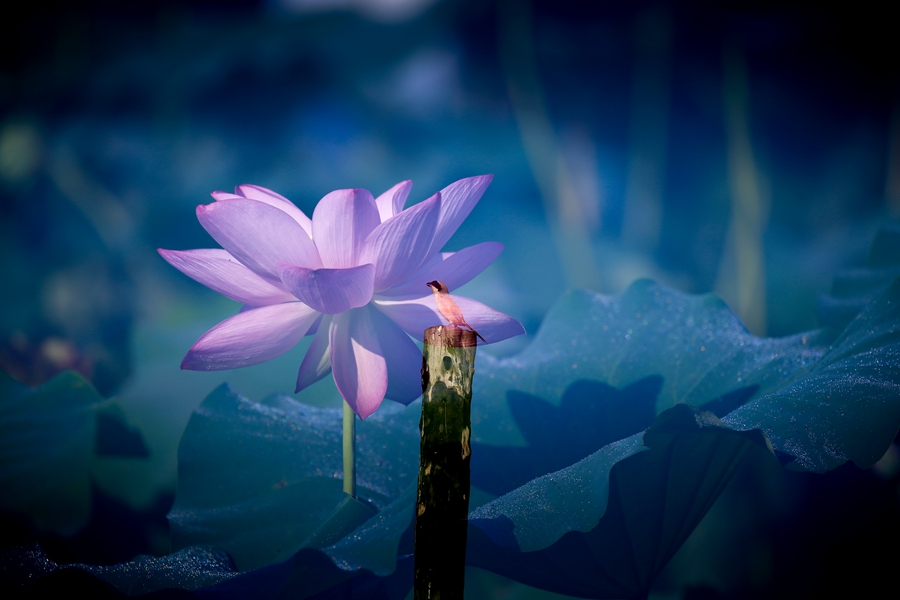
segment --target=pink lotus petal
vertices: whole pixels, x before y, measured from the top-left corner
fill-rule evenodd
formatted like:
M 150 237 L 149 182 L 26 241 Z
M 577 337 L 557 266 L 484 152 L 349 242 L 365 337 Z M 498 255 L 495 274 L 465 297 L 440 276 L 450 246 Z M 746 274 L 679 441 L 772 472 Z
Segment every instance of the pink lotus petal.
M 377 333 L 372 324 L 368 306 L 334 316 L 330 328 L 330 349 L 333 378 L 339 391 L 352 410 L 363 419 L 373 413 L 380 405 L 387 390 L 388 372 Z
M 275 280 L 279 279 L 277 262 L 281 261 L 308 268 L 320 268 L 322 264 L 315 246 L 301 226 L 281 210 L 259 201 L 247 199 L 235 199 L 197 206 L 197 216 L 202 225 L 219 244 L 241 263 L 259 275 Z
M 251 184 L 243 184 L 235 187 L 235 194 L 245 198 L 258 200 L 268 203 L 273 201 L 284 204 L 293 205 L 293 203 L 285 197 L 267 188 Z
M 330 348 L 329 344 L 331 316 L 323 315 L 314 338 L 299 368 L 295 392 L 297 393 L 328 375 L 331 371 Z
M 259 186 L 248 184 L 243 184 L 235 188 L 235 194 L 246 198 L 255 200 L 269 204 L 285 212 L 293 218 L 306 231 L 310 238 L 312 237 L 312 229 L 311 220 L 296 205 L 286 198 L 271 190 Z
M 408 209 L 380 224 L 368 237 L 359 258 L 360 262 L 374 264 L 376 268 L 375 279 L 375 290 L 383 290 L 405 279 L 421 265 L 428 257 L 427 252 L 431 246 L 441 206 L 441 196 L 439 192 L 431 198 Z
M 314 211 L 312 224 L 313 236 L 324 266 L 330 268 L 349 268 L 359 265 L 358 257 L 367 237 L 380 223 L 379 213 L 371 193 L 363 189 L 348 189 L 331 192 L 321 199 Z
M 211 371 L 237 368 L 257 364 L 281 355 L 297 344 L 320 314 L 301 302 L 289 302 L 247 310 L 223 321 L 204 334 L 190 349 L 181 364 L 181 369 Z
M 424 329 L 446 323 L 437 310 L 433 295 L 429 295 L 421 298 L 399 300 L 382 296 L 376 296 L 373 303 L 376 307 L 408 333 L 417 339 L 423 339 Z M 461 296 L 453 295 L 467 322 L 481 334 L 488 343 L 495 343 L 511 337 L 525 333 L 524 327 L 517 320 L 476 301 Z
M 243 199 L 244 197 L 239 195 L 221 191 L 211 191 L 211 196 L 217 201 L 231 200 L 238 199 Z
M 380 215 L 381 223 L 396 215 L 402 211 L 412 187 L 412 180 L 406 180 L 395 185 L 388 190 L 377 197 L 375 201 Z
M 316 334 L 319 328 L 320 324 L 325 316 L 326 315 L 320 315 L 320 318 L 315 321 L 310 327 L 305 335 L 307 336 L 311 336 Z M 330 322 L 330 316 L 329 318 L 329 324 Z
M 453 183 L 441 190 L 442 200 L 441 212 L 434 239 L 429 255 L 441 250 L 475 206 L 492 180 L 493 175 L 483 175 L 460 180 Z
M 378 293 L 396 299 L 401 297 L 412 298 L 420 297 L 432 293 L 424 283 L 435 280 L 443 281 L 450 290 L 454 290 L 469 282 L 491 264 L 503 250 L 503 245 L 496 242 L 487 242 L 468 247 L 455 253 L 440 253 L 431 259 L 403 283 Z
M 370 315 L 386 362 L 388 377 L 388 382 L 385 398 L 407 405 L 422 396 L 421 369 L 422 354 L 419 348 L 403 330 L 383 314 L 376 310 L 371 310 Z
M 342 269 L 308 269 L 279 262 L 279 273 L 286 288 L 299 299 L 317 311 L 327 314 L 336 314 L 363 306 L 371 300 L 373 293 L 373 282 L 376 268 L 370 264 L 361 265 L 357 267 Z
M 211 289 L 231 299 L 257 307 L 297 300 L 279 284 L 271 283 L 257 275 L 240 263 L 223 249 L 197 249 L 181 251 L 157 249 L 161 256 L 178 270 Z

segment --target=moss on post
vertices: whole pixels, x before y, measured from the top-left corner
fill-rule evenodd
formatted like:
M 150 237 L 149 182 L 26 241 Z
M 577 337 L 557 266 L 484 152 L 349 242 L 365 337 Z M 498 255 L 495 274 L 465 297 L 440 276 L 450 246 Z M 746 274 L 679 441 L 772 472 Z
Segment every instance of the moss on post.
M 421 444 L 415 528 L 415 600 L 449 600 L 463 597 L 467 522 L 470 487 L 470 446 L 472 383 L 477 339 L 473 332 L 450 326 L 438 326 L 425 330 L 422 372 L 423 398 L 420 426 Z

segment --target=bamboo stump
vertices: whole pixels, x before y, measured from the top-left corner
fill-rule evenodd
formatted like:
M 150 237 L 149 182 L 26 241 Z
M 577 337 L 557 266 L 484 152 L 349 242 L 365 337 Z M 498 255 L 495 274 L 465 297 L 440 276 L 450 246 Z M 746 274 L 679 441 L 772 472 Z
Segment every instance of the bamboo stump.
M 423 399 L 420 426 L 421 437 L 415 532 L 415 600 L 450 600 L 463 598 L 468 507 L 470 488 L 470 445 L 472 384 L 477 337 L 473 332 L 450 326 L 437 326 L 425 330 L 422 371 Z

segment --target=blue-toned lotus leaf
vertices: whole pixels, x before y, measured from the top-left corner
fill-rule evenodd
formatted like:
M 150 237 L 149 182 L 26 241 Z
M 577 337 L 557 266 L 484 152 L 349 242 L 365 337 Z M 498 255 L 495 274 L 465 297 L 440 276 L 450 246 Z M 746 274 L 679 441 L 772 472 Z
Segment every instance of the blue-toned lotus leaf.
M 832 469 L 849 460 L 866 469 L 880 459 L 897 434 L 900 423 L 900 279 L 896 279 L 880 296 L 868 304 L 851 322 L 820 359 L 782 388 L 750 401 L 723 418 L 725 425 L 737 430 L 759 429 L 767 434 L 777 450 L 792 457 L 797 468 L 820 472 Z
M 306 548 L 320 548 L 329 546 L 341 540 L 348 534 L 373 517 L 378 511 L 370 505 L 350 495 L 345 492 L 334 510 L 301 545 Z
M 392 504 L 333 546 L 320 551 L 308 547 L 300 550 L 289 561 L 260 568 L 217 586 L 211 598 L 226 600 L 249 597 L 300 600 L 344 600 L 350 598 L 362 600 L 401 600 L 407 597 L 413 582 L 413 530 L 411 526 L 416 494 L 416 483 L 412 482 L 408 487 Z M 277 593 L 268 595 L 275 588 Z
M 2 400 L 0 421 L 0 508 L 27 512 L 39 527 L 64 532 L 73 532 L 88 521 L 90 506 L 90 492 L 89 475 L 96 436 L 95 409 L 103 400 L 83 378 L 74 372 L 65 372 L 34 391 L 2 373 L 0 381 Z
M 754 448 L 766 449 L 766 438 L 759 432 L 735 432 L 724 426 L 714 414 L 682 404 L 663 412 L 646 432 L 615 443 L 567 469 L 540 478 L 473 512 L 470 518 L 467 564 L 484 568 L 528 584 L 561 593 L 592 598 L 646 598 L 650 584 L 709 509 L 744 458 Z
M 895 225 L 882 228 L 877 233 L 873 241 L 864 266 L 841 271 L 834 279 L 830 293 L 818 293 L 816 304 L 816 314 L 821 325 L 839 328 L 845 327 L 868 303 L 881 295 L 896 277 L 900 276 L 900 226 Z
M 126 422 L 122 412 L 113 401 L 106 400 L 80 375 L 72 371 L 62 373 L 35 390 L 16 381 L 7 374 L 0 371 L 0 490 L 0 509 L 24 512 L 30 516 L 38 527 L 62 533 L 71 533 L 85 525 L 90 515 L 90 477 L 97 456 L 136 457 L 146 456 L 146 448 L 139 432 Z
M 662 384 L 662 378 L 654 376 L 640 380 L 621 390 L 600 382 L 581 380 L 574 381 L 564 392 L 558 408 L 539 397 L 515 390 L 509 390 L 506 395 L 510 411 L 527 443 L 526 447 L 473 444 L 472 484 L 498 496 L 545 474 L 554 472 L 573 464 L 608 444 L 627 438 L 646 429 L 654 421 L 656 400 Z
M 338 568 L 331 559 L 321 551 L 307 548 L 300 550 L 287 560 L 239 574 L 212 586 L 194 591 L 193 595 L 203 600 L 243 600 L 250 598 L 257 600 L 404 600 L 412 587 L 413 573 L 413 559 L 411 555 L 398 558 L 396 567 L 390 575 L 381 577 L 365 569 L 349 571 Z
M 77 566 L 95 575 L 129 596 L 148 593 L 169 588 L 188 590 L 196 590 L 214 585 L 237 575 L 237 571 L 230 557 L 223 551 L 205 547 L 189 547 L 162 557 L 148 556 L 139 556 L 130 562 L 107 566 L 81 565 Z
M 346 570 L 366 569 L 379 576 L 388 576 L 395 570 L 396 556 L 410 554 L 414 551 L 413 542 L 412 518 L 415 508 L 417 481 L 414 480 L 394 502 L 351 534 L 325 550 L 338 566 Z
M 480 354 L 473 398 L 473 437 L 479 444 L 472 456 L 473 473 L 501 473 L 504 468 L 517 469 L 519 478 L 528 473 L 508 458 L 555 454 L 538 462 L 540 470 L 571 460 L 571 464 L 536 477 L 482 507 L 472 507 L 468 563 L 556 592 L 592 597 L 643 597 L 656 575 L 705 514 L 749 451 L 768 449 L 803 468 L 822 470 L 847 459 L 867 465 L 882 454 L 898 429 L 897 399 L 900 284 L 896 284 L 866 308 L 840 336 L 822 330 L 773 340 L 751 336 L 722 302 L 714 297 L 684 295 L 649 282 L 639 282 L 617 297 L 571 292 L 551 311 L 532 345 L 515 358 L 499 360 Z M 192 419 L 182 443 L 184 489 L 173 511 L 173 528 L 190 532 L 191 544 L 202 540 L 230 550 L 240 562 L 263 564 L 277 558 L 270 548 L 298 548 L 305 537 L 286 542 L 284 535 L 308 514 L 307 534 L 338 505 L 339 412 L 311 408 L 284 397 L 253 404 L 223 387 L 210 396 Z M 393 565 L 406 565 L 413 508 L 412 492 L 401 494 L 400 480 L 414 486 L 418 439 L 416 403 L 408 409 L 386 405 L 361 425 L 359 475 L 364 494 L 382 511 L 328 548 L 300 550 L 281 591 L 299 597 L 330 597 L 365 577 L 374 586 L 399 576 Z M 315 584 L 310 564 L 328 555 L 334 576 Z M 651 406 L 656 417 L 647 431 L 627 434 L 647 421 Z M 293 486 L 306 491 L 289 496 L 280 492 Z M 321 478 L 335 485 L 333 494 L 327 486 L 315 487 Z M 250 540 L 249 558 L 240 554 Z
M 218 600 L 235 600 L 251 597 L 262 600 L 270 598 L 297 600 L 314 599 L 322 600 L 354 598 L 369 600 L 400 600 L 406 597 L 412 586 L 413 550 L 413 531 L 411 526 L 416 494 L 416 482 L 412 481 L 401 495 L 386 508 L 332 546 L 319 550 L 307 545 L 284 562 L 264 566 L 242 574 L 200 592 L 201 597 Z
M 654 415 L 681 402 L 698 406 L 735 394 L 747 401 L 742 391 L 752 390 L 756 397 L 778 389 L 823 355 L 828 333 L 809 333 L 774 339 L 753 337 L 720 299 L 712 295 L 695 296 L 681 293 L 642 279 L 617 296 L 607 296 L 585 291 L 570 291 L 548 314 L 533 342 L 517 357 L 500 360 L 479 356 L 473 395 L 473 441 L 484 444 L 522 447 L 528 444 L 520 414 L 518 420 L 508 399 L 511 391 L 532 395 L 559 409 L 566 391 L 577 380 L 594 381 L 625 393 L 632 386 L 646 380 L 660 382 L 654 401 Z M 592 426 L 577 416 L 568 420 L 569 428 Z M 639 403 L 655 390 L 645 388 Z M 539 429 L 542 422 L 536 421 L 529 427 Z M 478 457 L 473 454 L 473 471 Z
M 754 447 L 764 448 L 767 440 L 758 432 L 738 433 L 725 428 L 712 413 L 681 405 L 662 413 L 647 432 L 616 443 L 566 470 L 538 479 L 471 514 L 467 563 L 549 590 L 588 597 L 644 598 L 650 583 L 710 508 L 744 457 Z M 226 600 L 245 597 L 318 599 L 357 598 L 397 600 L 406 596 L 412 584 L 412 516 L 415 498 L 413 485 L 393 504 L 337 544 L 321 552 L 308 549 L 300 550 L 291 560 L 245 573 L 197 593 L 203 598 Z M 556 537 L 563 528 L 567 532 L 554 543 L 537 551 L 522 552 L 541 538 Z M 592 511 L 600 522 L 587 526 L 581 512 Z M 604 500 L 602 507 L 589 506 L 598 497 Z M 382 555 L 383 568 L 370 570 Z
M 126 563 L 103 566 L 80 564 L 59 564 L 53 560 L 36 544 L 10 548 L 3 552 L 0 567 L 5 584 L 27 591 L 29 585 L 43 577 L 60 571 L 77 569 L 91 574 L 126 595 L 133 596 L 168 589 L 195 590 L 212 586 L 233 577 L 238 574 L 229 556 L 224 551 L 200 547 L 192 547 L 161 557 L 141 555 Z M 40 597 L 32 589 L 29 597 Z
M 106 403 L 99 408 L 96 416 L 97 420 L 97 431 L 95 453 L 97 457 L 112 458 L 139 458 L 144 459 L 149 457 L 149 450 L 139 429 L 129 422 L 120 406 L 114 403 Z
M 224 384 L 212 392 L 191 417 L 179 447 L 179 486 L 169 518 L 174 549 L 203 543 L 227 550 L 242 571 L 287 559 L 302 547 L 317 547 L 330 542 L 329 535 L 312 536 L 327 521 L 345 531 L 364 521 L 352 507 L 340 507 L 346 497 L 342 490 L 341 437 L 342 410 L 311 407 L 286 396 L 273 396 L 262 402 L 250 401 Z M 358 496 L 376 510 L 387 509 L 416 478 L 418 456 L 417 409 L 385 404 L 378 412 L 357 425 Z
M 494 543 L 512 550 L 527 552 L 545 548 L 570 531 L 589 531 L 594 528 L 607 509 L 610 471 L 615 464 L 646 449 L 643 444 L 643 434 L 639 433 L 611 444 L 567 468 L 541 476 L 470 513 L 469 520 L 486 532 Z
M 723 353 L 728 359 L 692 378 L 697 388 L 723 377 L 714 370 L 752 364 L 732 372 L 732 391 L 721 393 L 727 386 L 709 386 L 711 399 L 698 403 L 726 416 L 720 422 L 714 413 L 680 404 L 661 413 L 648 432 L 607 446 L 571 467 L 536 479 L 471 513 L 469 563 L 552 591 L 592 597 L 645 597 L 652 580 L 707 511 L 755 440 L 757 446 L 766 446 L 805 469 L 823 471 L 850 460 L 864 467 L 873 464 L 890 445 L 900 424 L 900 280 L 863 310 L 839 337 L 822 347 L 825 334 L 805 334 L 782 340 L 760 340 L 739 332 L 735 336 L 727 329 L 719 337 L 737 342 L 737 352 Z M 519 381 L 521 371 L 530 382 L 533 369 L 524 368 L 505 380 Z M 594 297 L 611 306 L 635 291 L 634 287 L 618 299 Z M 669 336 L 684 338 L 690 331 L 670 331 Z M 790 348 L 801 358 L 783 356 Z M 651 352 L 646 355 L 648 363 L 656 362 Z M 608 370 L 616 377 L 622 367 Z M 641 439 L 650 452 L 641 452 Z M 618 364 L 632 360 L 625 355 Z M 557 325 L 549 319 L 546 328 Z

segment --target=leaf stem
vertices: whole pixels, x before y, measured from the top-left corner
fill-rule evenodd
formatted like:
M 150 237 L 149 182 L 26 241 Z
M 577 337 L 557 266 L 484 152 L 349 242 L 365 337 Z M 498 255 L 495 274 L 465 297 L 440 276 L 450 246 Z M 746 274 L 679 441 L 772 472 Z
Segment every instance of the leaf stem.
M 343 491 L 352 497 L 356 499 L 356 465 L 355 461 L 356 433 L 356 415 L 345 400 L 343 406 Z

